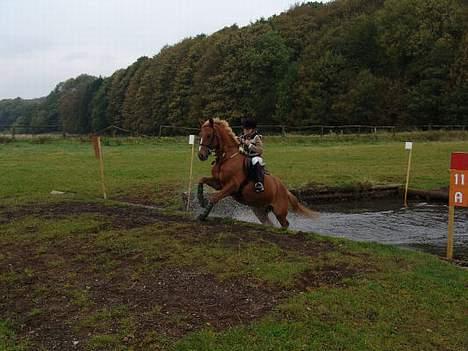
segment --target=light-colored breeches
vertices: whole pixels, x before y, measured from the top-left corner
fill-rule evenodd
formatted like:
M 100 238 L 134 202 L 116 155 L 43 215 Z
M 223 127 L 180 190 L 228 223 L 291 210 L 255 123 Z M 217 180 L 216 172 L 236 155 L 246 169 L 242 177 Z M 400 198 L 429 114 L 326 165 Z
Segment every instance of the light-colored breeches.
M 265 163 L 262 157 L 256 156 L 254 157 L 252 157 L 252 165 L 254 165 L 255 166 L 258 162 L 261 166 L 265 166 Z

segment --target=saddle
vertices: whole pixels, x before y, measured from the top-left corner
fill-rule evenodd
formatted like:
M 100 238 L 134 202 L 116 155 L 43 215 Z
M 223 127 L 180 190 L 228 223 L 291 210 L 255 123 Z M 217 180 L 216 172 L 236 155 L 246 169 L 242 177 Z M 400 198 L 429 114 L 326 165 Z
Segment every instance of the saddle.
M 253 181 L 254 181 L 254 175 L 252 169 L 253 169 L 252 165 L 252 161 L 250 157 L 246 157 L 244 161 L 244 172 L 247 176 L 246 178 L 241 184 L 239 188 L 235 193 L 237 196 L 241 198 L 243 190 L 247 184 Z M 270 174 L 264 167 L 264 172 L 265 176 Z

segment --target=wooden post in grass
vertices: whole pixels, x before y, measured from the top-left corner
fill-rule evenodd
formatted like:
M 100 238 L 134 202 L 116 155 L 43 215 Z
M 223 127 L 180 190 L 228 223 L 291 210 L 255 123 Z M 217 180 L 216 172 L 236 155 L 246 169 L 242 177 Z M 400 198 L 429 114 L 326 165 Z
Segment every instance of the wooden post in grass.
M 186 209 L 188 212 L 190 208 L 191 196 L 192 182 L 193 168 L 194 154 L 195 148 L 195 135 L 189 135 L 189 144 L 192 145 L 191 152 L 190 170 L 189 173 L 189 182 L 187 194 L 187 205 Z
M 413 143 L 411 142 L 406 142 L 405 145 L 405 150 L 409 150 L 408 163 L 407 170 L 406 181 L 404 197 L 404 206 L 407 207 L 408 207 L 407 199 L 409 183 L 410 171 L 411 168 L 412 154 Z
M 449 205 L 448 220 L 448 230 L 447 245 L 447 249 L 446 256 L 448 260 L 452 260 L 453 258 L 453 247 L 454 227 L 454 213 L 455 207 L 451 205 L 450 207 Z
M 99 160 L 100 169 L 101 185 L 104 199 L 107 199 L 106 189 L 105 185 L 104 174 L 104 169 L 103 156 L 101 143 L 100 136 L 93 135 L 92 138 L 93 147 L 94 149 L 96 158 Z
M 448 222 L 447 256 L 447 259 L 452 260 L 453 256 L 454 230 L 455 207 L 468 207 L 468 153 L 458 152 L 451 153 L 450 176 L 449 205 Z

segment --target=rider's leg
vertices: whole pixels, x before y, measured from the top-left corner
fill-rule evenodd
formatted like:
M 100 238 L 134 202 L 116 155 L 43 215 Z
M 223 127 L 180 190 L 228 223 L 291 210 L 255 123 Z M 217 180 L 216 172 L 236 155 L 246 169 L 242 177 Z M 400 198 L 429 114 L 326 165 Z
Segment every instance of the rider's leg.
M 264 163 L 262 158 L 260 157 L 253 157 L 252 160 L 252 166 L 254 171 L 255 185 L 255 191 L 258 192 L 263 192 L 264 190 Z

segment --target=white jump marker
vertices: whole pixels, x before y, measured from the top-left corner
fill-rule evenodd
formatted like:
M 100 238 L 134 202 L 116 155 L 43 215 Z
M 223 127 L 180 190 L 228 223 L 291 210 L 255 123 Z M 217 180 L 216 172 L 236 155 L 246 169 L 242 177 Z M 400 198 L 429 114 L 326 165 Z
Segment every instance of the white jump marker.
M 407 150 L 409 151 L 408 162 L 407 170 L 406 183 L 404 197 L 404 206 L 407 207 L 408 207 L 407 200 L 408 191 L 410 172 L 411 166 L 412 152 L 413 146 L 413 142 L 405 142 L 405 150 Z
M 188 212 L 190 208 L 191 194 L 192 185 L 193 165 L 194 156 L 195 140 L 195 135 L 189 135 L 189 144 L 192 145 L 190 166 L 189 177 L 189 182 L 187 194 L 187 210 Z

